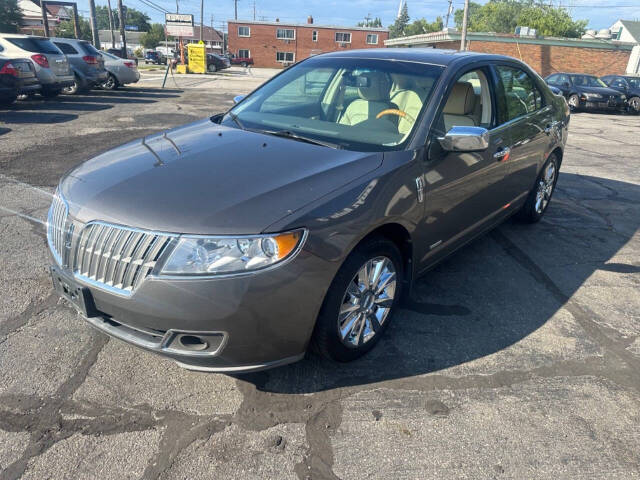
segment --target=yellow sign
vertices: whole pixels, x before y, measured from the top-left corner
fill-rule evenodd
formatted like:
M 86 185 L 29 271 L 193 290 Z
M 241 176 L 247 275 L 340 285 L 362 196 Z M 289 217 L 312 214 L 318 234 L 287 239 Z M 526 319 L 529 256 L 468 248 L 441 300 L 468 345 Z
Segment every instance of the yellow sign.
M 204 45 L 206 43 L 202 40 L 201 40 L 197 43 L 200 45 Z
M 204 45 L 194 44 L 188 44 L 188 68 L 190 73 L 205 73 L 207 68 L 206 61 L 206 53 Z

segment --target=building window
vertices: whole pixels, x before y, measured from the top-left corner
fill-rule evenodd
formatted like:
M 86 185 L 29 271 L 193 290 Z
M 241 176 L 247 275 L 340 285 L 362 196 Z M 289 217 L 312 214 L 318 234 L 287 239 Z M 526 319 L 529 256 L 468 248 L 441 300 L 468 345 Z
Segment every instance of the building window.
M 278 28 L 276 34 L 277 39 L 290 40 L 296 39 L 295 38 L 295 30 L 293 29 L 286 29 Z
M 249 58 L 251 57 L 250 52 L 250 50 L 246 49 L 239 49 L 238 52 L 238 57 L 241 58 Z
M 335 35 L 335 42 L 342 43 L 351 43 L 351 33 L 340 32 L 336 32 Z
M 312 36 L 312 40 L 313 42 L 317 42 L 318 40 L 318 31 L 314 30 L 313 29 Z
M 277 52 L 276 55 L 276 60 L 277 62 L 288 63 L 293 63 L 295 60 L 294 53 L 292 52 Z
M 238 36 L 241 37 L 250 37 L 250 27 L 248 26 L 239 26 L 238 29 Z
M 378 44 L 378 35 L 376 34 L 367 34 L 366 41 L 367 44 L 375 45 Z

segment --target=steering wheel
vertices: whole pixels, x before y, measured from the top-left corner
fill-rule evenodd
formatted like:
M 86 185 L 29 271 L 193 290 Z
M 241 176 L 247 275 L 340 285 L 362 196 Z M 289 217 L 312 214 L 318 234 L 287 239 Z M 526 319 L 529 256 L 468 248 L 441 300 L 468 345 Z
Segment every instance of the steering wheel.
M 415 118 L 410 115 L 404 111 L 403 110 L 395 109 L 386 109 L 376 114 L 376 119 L 378 119 L 382 117 L 383 116 L 393 114 L 391 115 L 396 115 L 402 118 L 406 118 L 412 122 L 413 123 L 415 123 Z

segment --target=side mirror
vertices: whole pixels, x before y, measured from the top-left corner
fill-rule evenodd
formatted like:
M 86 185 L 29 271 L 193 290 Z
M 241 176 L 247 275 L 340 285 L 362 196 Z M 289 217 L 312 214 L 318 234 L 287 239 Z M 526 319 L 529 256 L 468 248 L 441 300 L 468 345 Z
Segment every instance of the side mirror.
M 445 151 L 458 152 L 464 152 L 479 151 L 487 149 L 489 145 L 489 133 L 487 129 L 481 127 L 463 126 L 454 126 L 448 131 L 444 137 L 438 138 L 439 143 Z
M 236 104 L 243 100 L 245 97 L 245 95 L 238 95 L 233 98 L 234 105 L 235 104 Z

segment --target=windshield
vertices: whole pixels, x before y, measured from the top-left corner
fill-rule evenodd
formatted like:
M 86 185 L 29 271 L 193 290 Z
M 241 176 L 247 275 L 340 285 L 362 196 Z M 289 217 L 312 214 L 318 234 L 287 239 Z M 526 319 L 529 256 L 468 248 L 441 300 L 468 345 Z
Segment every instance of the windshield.
M 577 86 L 596 87 L 608 87 L 605 83 L 598 78 L 594 76 L 584 75 L 572 75 L 571 77 L 573 84 Z
M 221 123 L 234 128 L 243 128 L 270 133 L 285 132 L 350 150 L 369 151 L 399 150 L 409 137 L 424 107 L 431 95 L 435 83 L 444 67 L 410 62 L 369 59 L 317 57 L 290 68 L 251 94 L 225 116 Z
M 633 78 L 625 77 L 631 88 L 640 88 L 640 78 Z

